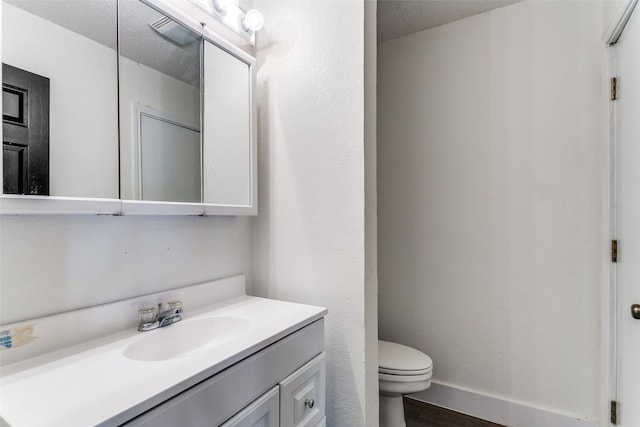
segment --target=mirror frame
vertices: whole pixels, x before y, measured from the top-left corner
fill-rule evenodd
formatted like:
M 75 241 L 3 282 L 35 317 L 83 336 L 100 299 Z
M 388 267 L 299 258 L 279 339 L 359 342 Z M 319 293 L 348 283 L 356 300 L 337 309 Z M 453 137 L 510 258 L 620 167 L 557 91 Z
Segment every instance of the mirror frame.
M 232 205 L 204 203 L 162 202 L 133 200 L 73 197 L 13 195 L 0 194 L 0 215 L 31 214 L 79 214 L 102 215 L 224 215 L 228 216 L 257 215 L 257 150 L 256 59 L 241 49 L 216 34 L 207 27 L 202 28 L 201 23 L 174 6 L 158 0 L 140 0 L 140 1 L 184 25 L 196 33 L 202 34 L 204 40 L 212 43 L 248 65 L 250 70 L 250 167 L 250 203 L 246 205 Z M 201 71 L 201 94 L 204 90 L 204 77 Z M 0 161 L 0 184 L 2 184 L 3 166 Z M 201 119 L 203 114 L 203 99 L 201 99 Z M 0 128 L 0 138 L 4 137 Z M 0 79 L 3 74 L 0 68 Z M 203 129 L 203 135 L 207 132 Z

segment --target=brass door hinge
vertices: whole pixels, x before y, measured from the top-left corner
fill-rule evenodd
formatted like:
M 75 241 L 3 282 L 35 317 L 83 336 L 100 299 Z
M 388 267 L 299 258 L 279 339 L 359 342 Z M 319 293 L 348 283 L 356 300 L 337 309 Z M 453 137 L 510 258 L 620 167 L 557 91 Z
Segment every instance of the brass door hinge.
M 611 101 L 613 101 L 617 99 L 617 79 L 616 77 L 612 77 L 610 81 L 610 97 Z
M 617 240 L 612 240 L 611 243 L 611 262 L 616 263 L 618 260 L 618 244 Z
M 617 410 L 618 406 L 617 401 L 611 401 L 610 404 L 610 420 L 611 424 L 616 425 L 617 423 Z

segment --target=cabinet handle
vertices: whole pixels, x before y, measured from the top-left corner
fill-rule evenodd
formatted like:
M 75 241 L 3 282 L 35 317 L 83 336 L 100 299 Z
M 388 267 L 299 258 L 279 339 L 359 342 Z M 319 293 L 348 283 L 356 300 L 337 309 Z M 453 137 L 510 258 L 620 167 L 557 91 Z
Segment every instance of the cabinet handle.
M 304 403 L 309 409 L 312 409 L 314 407 L 315 403 L 314 399 L 306 399 Z

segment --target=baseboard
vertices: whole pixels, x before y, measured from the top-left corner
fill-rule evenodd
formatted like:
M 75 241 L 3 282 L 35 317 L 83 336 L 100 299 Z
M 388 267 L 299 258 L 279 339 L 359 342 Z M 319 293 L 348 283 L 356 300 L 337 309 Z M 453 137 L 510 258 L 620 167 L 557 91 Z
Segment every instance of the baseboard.
M 448 385 L 432 382 L 431 387 L 425 391 L 413 394 L 407 397 L 442 407 L 499 424 L 512 427 L 594 427 L 598 424 L 555 413 L 499 398 L 465 390 Z

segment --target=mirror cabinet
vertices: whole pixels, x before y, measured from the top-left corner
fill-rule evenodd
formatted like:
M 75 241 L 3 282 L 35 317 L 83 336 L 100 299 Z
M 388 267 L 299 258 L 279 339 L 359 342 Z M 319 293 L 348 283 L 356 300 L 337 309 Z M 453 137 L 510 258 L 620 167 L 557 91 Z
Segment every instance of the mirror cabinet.
M 200 23 L 174 9 L 168 10 L 159 0 L 58 0 L 2 0 L 3 157 L 2 168 L 3 193 L 0 197 L 0 213 L 182 214 L 195 215 L 253 215 L 257 214 L 256 173 L 255 58 L 216 36 Z

